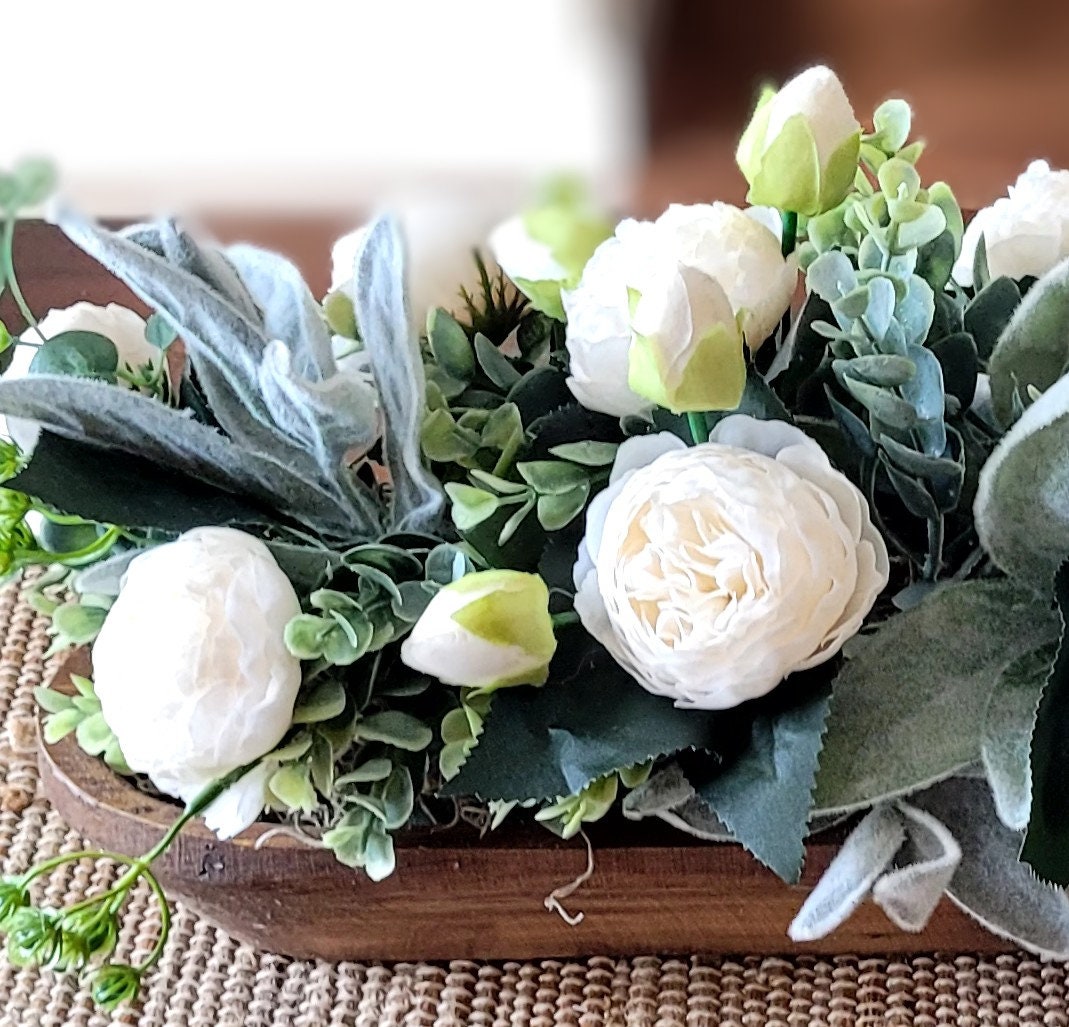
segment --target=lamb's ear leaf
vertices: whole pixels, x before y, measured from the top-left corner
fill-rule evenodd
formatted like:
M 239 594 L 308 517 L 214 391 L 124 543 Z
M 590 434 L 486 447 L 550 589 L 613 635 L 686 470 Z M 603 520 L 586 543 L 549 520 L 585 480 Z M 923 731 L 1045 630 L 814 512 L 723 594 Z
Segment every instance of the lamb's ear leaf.
M 61 436 L 136 455 L 158 465 L 248 499 L 266 510 L 282 510 L 309 528 L 344 537 L 351 533 L 351 514 L 316 482 L 302 479 L 294 469 L 273 458 L 242 449 L 220 433 L 151 398 L 101 382 L 55 376 L 30 376 L 15 380 L 0 380 L 0 413 L 39 422 L 45 430 Z
M 928 812 L 943 824 L 953 825 L 953 833 L 963 857 L 947 889 L 948 897 L 992 932 L 1046 958 L 1064 960 L 1069 957 L 1069 898 L 1061 888 L 1052 887 L 1038 879 L 1032 869 L 1017 859 L 1022 836 L 1006 827 L 998 818 L 987 783 L 980 777 L 962 777 L 941 782 L 910 800 L 911 804 Z
M 918 605 L 879 624 L 872 633 L 855 639 L 835 682 L 816 788 L 816 808 L 824 812 L 857 810 L 925 787 L 980 759 L 983 714 L 998 677 L 1010 662 L 1057 638 L 1058 622 L 1049 605 L 1015 582 L 999 579 L 949 584 L 938 589 Z
M 1069 560 L 1060 567 L 1055 579 L 1055 597 L 1062 622 L 1062 635 L 1055 660 L 1038 705 L 1031 746 L 1032 805 L 1020 858 L 1042 879 L 1062 887 L 1069 885 L 1069 803 L 1065 789 L 1066 769 L 1069 764 L 1069 637 Z
M 384 215 L 367 227 L 360 252 L 356 255 L 353 299 L 357 320 L 378 388 L 385 428 L 385 449 L 393 487 L 391 529 L 397 531 L 420 531 L 434 528 L 444 506 L 442 487 L 421 463 L 420 432 L 425 411 L 425 379 L 416 336 L 410 325 L 405 297 L 405 258 L 403 241 L 396 221 Z
M 237 271 L 241 281 L 251 294 L 259 310 L 261 326 L 268 338 L 282 340 L 291 352 L 293 367 L 305 378 L 314 382 L 329 378 L 337 372 L 329 333 L 321 309 L 296 266 L 280 255 L 246 244 L 227 247 L 224 255 Z
M 67 439 L 46 431 L 41 434 L 28 465 L 4 486 L 29 494 L 62 510 L 99 523 L 178 532 L 205 525 L 232 524 L 277 524 L 280 517 L 247 499 L 137 455 L 107 449 L 78 440 Z
M 260 312 L 256 302 L 230 260 L 215 247 L 203 247 L 172 219 L 168 218 L 153 223 L 133 225 L 119 233 L 125 238 L 195 276 L 228 300 L 251 322 L 258 323 Z

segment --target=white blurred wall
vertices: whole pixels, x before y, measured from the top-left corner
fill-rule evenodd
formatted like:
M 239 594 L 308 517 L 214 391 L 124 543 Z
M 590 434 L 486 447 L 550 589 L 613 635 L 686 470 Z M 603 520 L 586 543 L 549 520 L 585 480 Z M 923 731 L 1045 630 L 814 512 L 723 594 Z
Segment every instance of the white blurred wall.
M 533 182 L 556 170 L 578 171 L 620 195 L 642 149 L 636 0 L 61 0 L 6 5 L 3 19 L 5 100 L 0 138 L 0 165 L 26 153 L 51 154 L 61 167 L 66 195 L 95 214 L 151 213 L 161 208 L 294 211 L 348 209 L 414 196 L 453 196 L 478 206 L 514 203 Z

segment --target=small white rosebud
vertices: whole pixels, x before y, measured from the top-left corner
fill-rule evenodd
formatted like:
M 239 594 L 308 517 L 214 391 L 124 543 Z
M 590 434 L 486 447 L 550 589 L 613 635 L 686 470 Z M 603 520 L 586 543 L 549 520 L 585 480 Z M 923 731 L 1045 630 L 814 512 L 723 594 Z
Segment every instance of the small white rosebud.
M 735 159 L 749 184 L 748 201 L 812 216 L 837 207 L 855 182 L 862 130 L 840 80 L 829 68 L 816 65 L 790 80 L 780 90 L 766 89 L 739 144 Z
M 538 575 L 509 570 L 490 570 L 469 574 L 446 586 L 436 594 L 402 645 L 401 660 L 412 669 L 435 676 L 445 684 L 491 689 L 520 684 L 544 684 L 556 646 L 545 583 Z

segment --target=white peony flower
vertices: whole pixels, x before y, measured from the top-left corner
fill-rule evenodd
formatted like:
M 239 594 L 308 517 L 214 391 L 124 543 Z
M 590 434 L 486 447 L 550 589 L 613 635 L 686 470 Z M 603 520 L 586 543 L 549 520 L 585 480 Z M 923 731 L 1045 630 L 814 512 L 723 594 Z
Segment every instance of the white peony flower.
M 210 783 L 272 751 L 289 728 L 301 678 L 300 662 L 289 653 L 282 638 L 286 624 L 301 612 L 298 597 L 266 546 L 255 537 L 230 528 L 204 526 L 135 557 L 124 576 L 121 592 L 108 614 L 93 649 L 94 682 L 105 720 L 116 736 L 131 770 L 146 774 L 161 791 L 189 803 Z M 258 767 L 232 786 L 206 812 L 205 819 L 221 838 L 232 837 L 255 821 L 264 807 L 267 772 Z
M 545 582 L 537 575 L 510 570 L 490 570 L 469 574 L 447 585 L 436 594 L 401 646 L 401 659 L 409 668 L 438 677 L 445 684 L 489 689 L 518 684 L 544 684 L 556 645 Z
M 149 363 L 158 364 L 162 353 L 150 344 L 145 337 L 146 321 L 133 311 L 114 303 L 102 307 L 83 301 L 68 307 L 52 309 L 39 322 L 37 329 L 29 328 L 21 336 L 12 356 L 11 364 L 3 375 L 5 381 L 21 378 L 31 373 L 30 367 L 41 339 L 51 339 L 65 332 L 76 331 L 94 332 L 107 338 L 116 346 L 120 368 L 125 364 L 133 368 Z M 31 452 L 40 434 L 40 426 L 35 422 L 10 417 L 2 430 L 25 452 Z
M 735 343 L 721 337 L 713 366 L 722 367 L 724 380 L 738 381 L 745 362 L 736 335 L 740 326 L 751 349 L 757 349 L 772 332 L 793 298 L 797 277 L 795 261 L 783 259 L 777 235 L 768 227 L 769 212 L 761 208 L 741 209 L 719 202 L 711 204 L 673 205 L 655 222 L 624 220 L 613 237 L 600 245 L 586 266 L 577 288 L 563 293 L 571 371 L 569 386 L 579 402 L 588 408 L 617 416 L 648 413 L 652 399 L 667 400 L 686 385 L 717 386 L 709 380 L 709 353 L 699 353 L 699 344 L 720 325 Z M 635 332 L 653 339 L 664 392 L 644 386 L 642 395 L 629 385 Z M 705 361 L 701 383 L 683 380 L 688 360 Z M 710 402 L 705 409 L 724 408 L 736 405 Z
M 854 183 L 862 130 L 839 78 L 827 66 L 814 66 L 797 75 L 778 90 L 766 89 L 738 146 L 736 160 L 750 186 L 749 201 L 814 216 L 831 209 L 840 203 Z
M 768 693 L 787 675 L 830 659 L 858 629 L 888 579 L 888 555 L 861 493 L 833 467 L 817 442 L 785 423 L 732 414 L 717 425 L 709 443 L 687 448 L 676 436 L 665 433 L 630 439 L 619 448 L 609 487 L 594 499 L 587 512 L 586 532 L 574 573 L 577 590 L 575 607 L 585 626 L 648 691 L 673 698 L 680 707 L 724 709 Z
M 963 286 L 973 286 L 973 265 L 977 246 L 981 237 L 985 240 L 988 266 L 992 277 L 1005 276 L 1016 279 L 1028 276 L 1042 276 L 1069 254 L 1069 170 L 1052 171 L 1046 161 L 1038 160 L 1031 163 L 1008 190 L 1008 194 L 977 213 L 965 230 L 961 253 L 953 269 L 953 278 Z

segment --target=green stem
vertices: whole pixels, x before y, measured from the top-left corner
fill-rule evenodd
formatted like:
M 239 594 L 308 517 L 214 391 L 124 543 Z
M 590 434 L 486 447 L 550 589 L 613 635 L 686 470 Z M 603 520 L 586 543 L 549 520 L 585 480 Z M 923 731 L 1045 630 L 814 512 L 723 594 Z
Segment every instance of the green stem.
M 551 615 L 551 621 L 554 628 L 562 627 L 574 624 L 579 623 L 580 618 L 577 612 L 572 610 L 557 613 Z
M 791 211 L 782 211 L 782 236 L 781 251 L 784 258 L 788 257 L 794 252 L 797 240 L 798 218 L 797 212 Z
M 935 582 L 942 567 L 942 559 L 945 529 L 943 516 L 939 516 L 927 522 L 928 540 L 928 551 L 922 573 L 925 581 Z
M 704 412 L 688 412 L 686 416 L 693 444 L 698 445 L 707 442 L 709 438 L 708 424 Z
M 146 959 L 136 969 L 143 974 L 152 968 L 162 956 L 168 939 L 171 923 L 171 912 L 166 896 L 156 877 L 150 872 L 146 870 L 145 879 L 154 893 L 159 905 L 161 918 L 156 942 Z
M 28 327 L 32 327 L 36 331 L 42 342 L 46 341 L 38 326 L 38 323 L 27 303 L 17 280 L 14 267 L 13 250 L 14 234 L 17 221 L 14 212 L 9 210 L 5 219 L 3 235 L 0 241 L 0 254 L 7 283 L 10 287 L 15 302 Z

